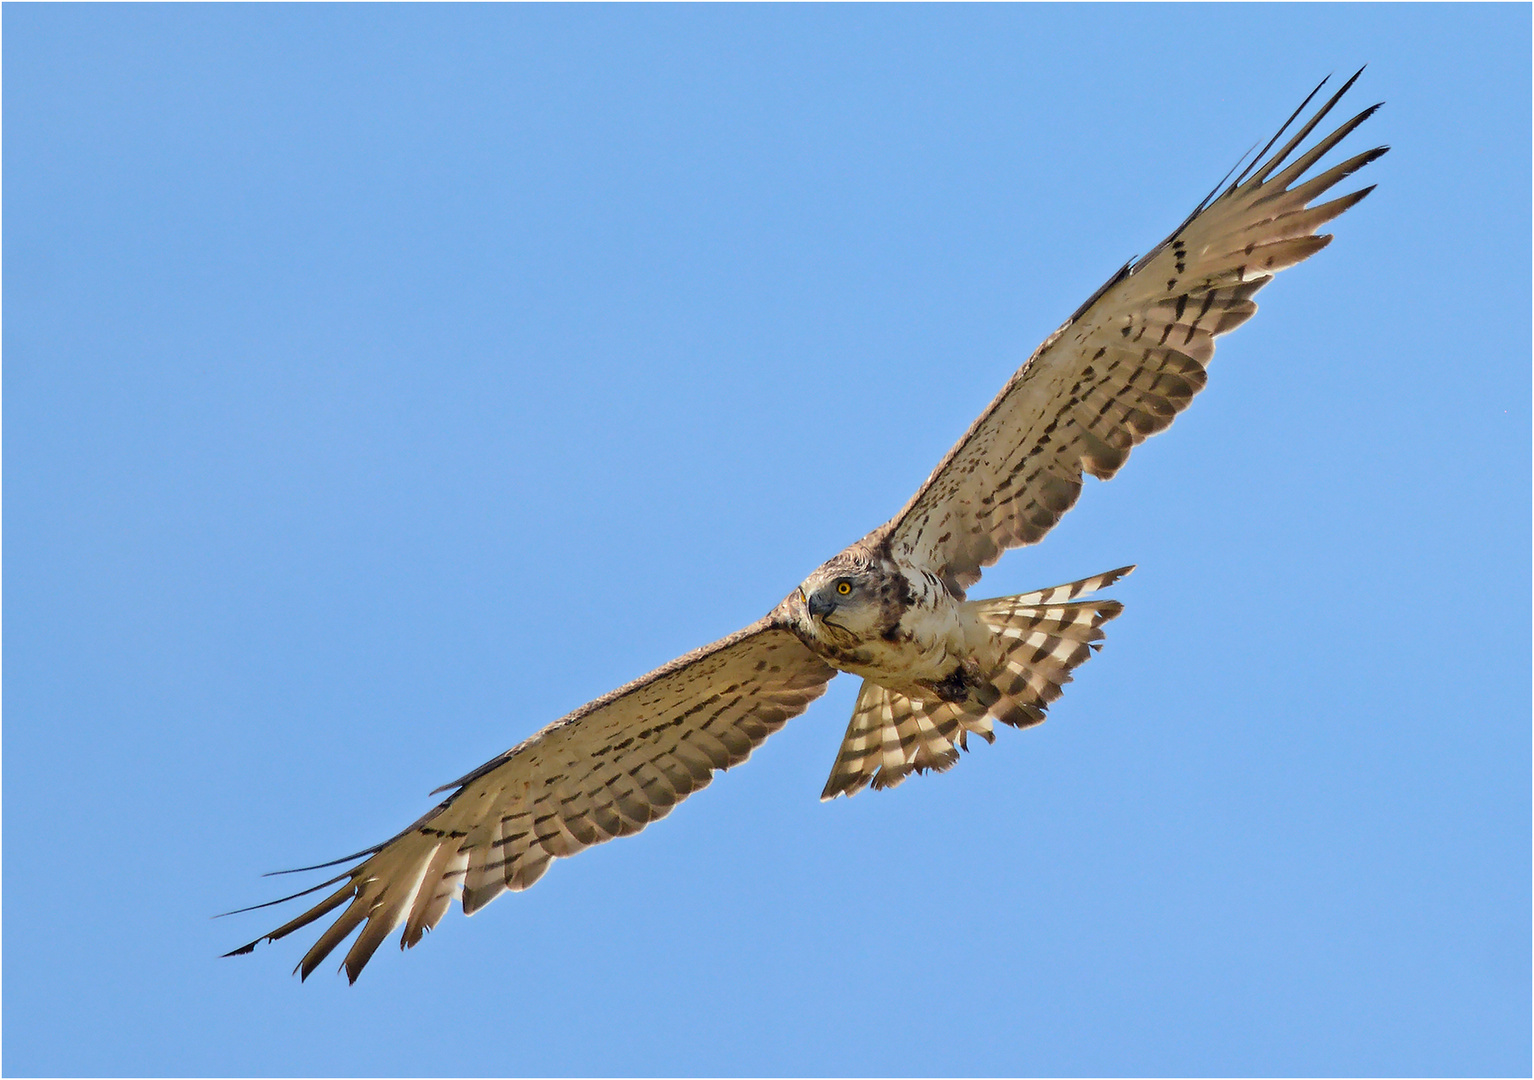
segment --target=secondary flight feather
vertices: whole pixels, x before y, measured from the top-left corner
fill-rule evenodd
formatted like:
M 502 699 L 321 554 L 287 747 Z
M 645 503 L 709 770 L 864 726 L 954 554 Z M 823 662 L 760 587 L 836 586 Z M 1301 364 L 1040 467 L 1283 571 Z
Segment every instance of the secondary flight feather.
M 864 682 L 822 798 L 893 786 L 913 773 L 950 768 L 973 735 L 993 742 L 995 723 L 1021 728 L 1040 723 L 1076 667 L 1093 655 L 1121 604 L 1090 596 L 1132 570 L 1132 566 L 1020 596 L 971 601 L 966 593 L 1005 549 L 1038 542 L 1079 498 L 1084 472 L 1104 480 L 1116 474 L 1135 445 L 1171 424 L 1204 385 L 1216 338 L 1244 323 L 1257 310 L 1252 298 L 1275 274 L 1313 255 L 1332 239 L 1316 231 L 1368 195 L 1370 187 L 1317 203 L 1322 194 L 1387 151 L 1376 146 L 1310 177 L 1318 162 L 1379 107 L 1366 109 L 1300 150 L 1357 78 L 1356 74 L 1284 139 L 1320 91 L 1318 86 L 1240 175 L 1221 185 L 1161 244 L 1114 275 L 1022 365 L 898 515 L 822 565 L 760 620 L 579 708 L 453 783 L 443 801 L 388 841 L 325 866 L 355 864 L 316 887 L 272 903 L 333 889 L 307 911 L 228 955 L 243 954 L 340 911 L 297 965 L 304 978 L 356 931 L 342 964 L 352 982 L 392 931 L 407 948 L 437 924 L 456 898 L 469 915 L 504 891 L 529 888 L 557 859 L 641 829 L 734 764 L 818 697 L 838 671 L 862 676 Z

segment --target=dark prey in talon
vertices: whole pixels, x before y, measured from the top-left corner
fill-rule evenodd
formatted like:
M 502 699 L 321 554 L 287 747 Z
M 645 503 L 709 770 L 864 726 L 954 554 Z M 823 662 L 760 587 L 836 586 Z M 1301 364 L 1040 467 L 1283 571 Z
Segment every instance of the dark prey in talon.
M 1086 473 L 1105 481 L 1119 470 L 1136 444 L 1168 426 L 1204 386 L 1216 339 L 1255 314 L 1254 296 L 1277 273 L 1319 252 L 1332 238 L 1317 231 L 1369 194 L 1370 187 L 1318 202 L 1335 185 L 1386 152 L 1368 149 L 1312 176 L 1312 167 L 1379 107 L 1367 109 L 1300 149 L 1357 78 L 1357 74 L 1287 135 L 1321 90 L 1318 86 L 1235 180 L 1221 183 L 1167 239 L 1117 272 L 1027 359 L 899 513 L 820 567 L 763 618 L 581 707 L 444 788 L 445 799 L 387 842 L 324 865 L 356 864 L 290 899 L 330 889 L 313 908 L 230 954 L 245 953 L 339 911 L 297 965 L 304 978 L 358 928 L 342 964 L 353 982 L 387 935 L 399 929 L 402 947 L 416 945 L 457 899 L 470 915 L 504 891 L 529 888 L 554 860 L 641 829 L 735 764 L 816 698 L 839 671 L 864 680 L 821 798 L 896 786 L 911 774 L 951 768 L 974 735 L 993 743 L 997 724 L 1020 728 L 1038 724 L 1078 667 L 1101 646 L 1104 625 L 1123 610 L 1117 601 L 1090 597 L 1131 571 L 1127 567 L 1009 598 L 970 600 L 966 593 L 1007 548 L 1039 542 L 1077 500 Z

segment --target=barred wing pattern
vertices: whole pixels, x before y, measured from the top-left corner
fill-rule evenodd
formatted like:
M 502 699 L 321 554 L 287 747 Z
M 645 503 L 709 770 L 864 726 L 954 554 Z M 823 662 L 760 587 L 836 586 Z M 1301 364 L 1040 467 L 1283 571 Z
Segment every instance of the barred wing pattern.
M 366 861 L 308 892 L 341 883 L 327 898 L 286 924 L 228 955 L 248 952 L 261 942 L 279 939 L 347 905 L 301 960 L 298 970 L 305 979 L 354 929 L 362 928 L 343 961 L 353 982 L 386 936 L 403 923 L 401 947 L 413 946 L 439 922 L 457 895 L 466 914 L 472 914 L 502 892 L 530 887 L 554 860 L 618 836 L 633 834 L 709 783 L 714 773 L 745 761 L 755 747 L 821 695 L 835 672 L 771 617 L 672 662 L 568 715 L 448 787 L 458 790 L 415 824 L 365 855 Z
M 1286 166 L 1285 162 L 1356 80 L 1356 74 L 1278 151 L 1254 164 L 1217 198 L 1212 195 L 1161 245 L 1109 281 L 1019 369 L 900 513 L 880 530 L 898 557 L 933 569 L 960 596 L 1005 549 L 1039 541 L 1078 499 L 1084 470 L 1103 480 L 1113 476 L 1136 444 L 1168 426 L 1204 385 L 1215 337 L 1239 326 L 1257 310 L 1252 296 L 1278 272 L 1323 249 L 1332 237 L 1315 231 L 1369 194 L 1372 186 L 1312 207 L 1312 200 L 1387 151 L 1385 146 L 1366 151 L 1302 183 L 1301 178 L 1319 159 L 1375 111 L 1377 105 L 1352 118 Z M 1264 150 L 1264 154 L 1315 97 L 1317 87 Z
M 993 721 L 1022 729 L 1043 722 L 1048 705 L 1060 696 L 1073 671 L 1098 648 L 1105 635 L 1100 627 L 1123 610 L 1114 600 L 1076 601 L 1078 597 L 1109 586 L 1133 570 L 1132 565 L 1049 589 L 968 604 L 995 636 L 996 664 L 986 674 L 992 693 L 965 703 L 929 702 L 914 699 L 865 680 L 821 799 L 830 800 L 840 794 L 853 795 L 871 783 L 875 790 L 896 786 L 912 773 L 944 771 L 956 763 L 970 733 L 994 743 Z

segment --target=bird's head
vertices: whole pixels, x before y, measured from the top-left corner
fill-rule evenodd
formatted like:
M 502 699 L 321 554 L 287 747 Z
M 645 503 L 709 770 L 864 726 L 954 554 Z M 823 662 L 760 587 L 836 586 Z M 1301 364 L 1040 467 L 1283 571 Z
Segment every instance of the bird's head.
M 881 632 L 887 614 L 882 577 L 871 560 L 856 551 L 841 554 L 821 566 L 802 583 L 797 593 L 799 618 L 812 634 L 845 643 L 863 640 Z

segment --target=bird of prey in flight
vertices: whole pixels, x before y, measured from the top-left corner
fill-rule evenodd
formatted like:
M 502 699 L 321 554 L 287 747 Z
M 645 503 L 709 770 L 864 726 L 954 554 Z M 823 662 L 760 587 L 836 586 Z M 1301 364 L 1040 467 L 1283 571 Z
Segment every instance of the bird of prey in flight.
M 1039 724 L 1075 668 L 1100 647 L 1104 624 L 1122 611 L 1114 600 L 1087 597 L 1132 570 L 1127 566 L 1065 585 L 998 599 L 968 599 L 967 593 L 1005 549 L 1038 542 L 1077 501 L 1085 472 L 1104 480 L 1116 474 L 1136 444 L 1170 425 L 1204 385 L 1216 338 L 1244 323 L 1257 309 L 1252 297 L 1278 273 L 1323 249 L 1332 237 L 1316 231 L 1368 195 L 1369 187 L 1317 204 L 1322 194 L 1387 151 L 1371 148 L 1307 179 L 1316 163 L 1379 107 L 1364 110 L 1301 152 L 1300 147 L 1358 78 L 1356 74 L 1279 145 L 1322 88 L 1318 86 L 1238 177 L 1217 187 L 1164 242 L 1118 271 L 1027 359 L 895 517 L 820 566 L 764 617 L 583 706 L 442 789 L 445 799 L 387 842 L 322 866 L 355 865 L 293 898 L 337 886 L 313 907 L 229 956 L 287 935 L 341 909 L 297 965 L 304 978 L 360 926 L 343 964 L 353 982 L 388 934 L 402 927 L 401 948 L 414 945 L 441 920 L 455 896 L 470 915 L 501 893 L 534 885 L 554 860 L 645 827 L 732 766 L 820 695 L 838 671 L 864 678 L 822 799 L 897 785 L 912 773 L 949 769 L 972 736 L 992 742 L 996 723 L 1019 728 Z

